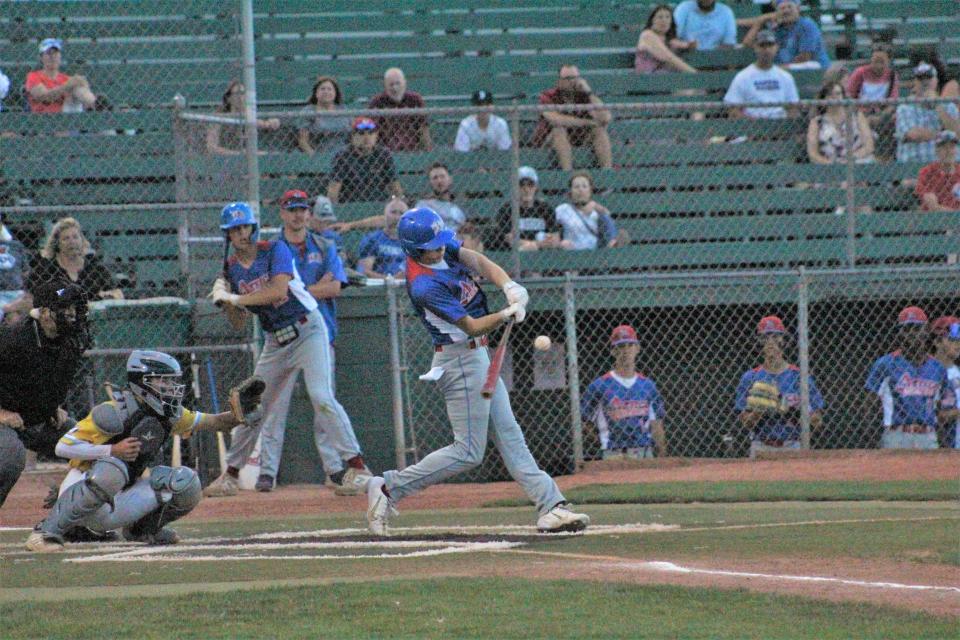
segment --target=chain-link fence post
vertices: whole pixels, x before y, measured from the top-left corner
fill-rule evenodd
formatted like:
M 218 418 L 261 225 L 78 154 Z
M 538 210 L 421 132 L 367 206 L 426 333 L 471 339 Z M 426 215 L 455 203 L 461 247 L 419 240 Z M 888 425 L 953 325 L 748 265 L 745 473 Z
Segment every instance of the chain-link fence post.
M 798 276 L 798 292 L 797 296 L 798 312 L 798 342 L 800 377 L 799 387 L 800 397 L 801 445 L 803 449 L 810 449 L 810 415 L 809 360 L 809 298 L 808 279 L 805 267 L 800 266 Z
M 512 185 L 510 190 L 511 208 L 511 238 L 512 274 L 514 278 L 520 278 L 519 233 L 519 199 L 520 201 L 518 175 L 520 163 L 520 131 L 519 120 L 520 114 L 517 108 L 517 101 L 514 99 L 510 122 L 512 139 L 511 154 Z
M 391 274 L 386 279 L 386 289 L 388 304 L 388 314 L 392 392 L 392 412 L 395 440 L 396 469 L 402 469 L 406 467 L 406 458 L 407 450 L 404 424 L 401 376 L 400 347 L 400 341 L 398 323 L 397 282 Z
M 189 201 L 186 170 L 186 134 L 181 116 L 186 104 L 185 98 L 178 93 L 173 99 L 172 122 L 172 133 L 174 152 L 174 166 L 175 196 L 177 202 L 185 202 Z M 183 283 L 186 299 L 193 300 L 195 296 L 193 280 L 190 276 L 190 255 L 189 251 L 190 237 L 189 214 L 186 209 L 179 209 L 178 214 L 177 236 L 179 272 Z
M 854 150 L 854 129 L 857 125 L 857 118 L 858 110 L 847 105 L 846 112 L 845 144 L 847 149 L 845 166 L 846 168 L 845 211 L 847 226 L 846 232 L 847 236 L 847 262 L 849 267 L 855 267 L 857 258 L 856 243 L 856 201 L 854 191 L 855 161 Z
M 571 432 L 573 451 L 574 473 L 582 469 L 584 459 L 583 448 L 583 429 L 580 410 L 580 389 L 576 321 L 576 313 L 575 290 L 572 276 L 568 271 L 564 284 L 564 310 L 565 330 L 567 353 L 568 382 L 571 418 Z
M 243 74 L 245 89 L 244 103 L 245 113 L 245 129 L 246 143 L 245 147 L 247 176 L 247 199 L 259 217 L 260 211 L 260 202 L 259 187 L 260 175 L 258 157 L 258 148 L 257 109 L 256 102 L 257 98 L 255 62 L 254 33 L 252 0 L 240 0 L 241 4 L 242 24 L 241 31 L 243 55 Z

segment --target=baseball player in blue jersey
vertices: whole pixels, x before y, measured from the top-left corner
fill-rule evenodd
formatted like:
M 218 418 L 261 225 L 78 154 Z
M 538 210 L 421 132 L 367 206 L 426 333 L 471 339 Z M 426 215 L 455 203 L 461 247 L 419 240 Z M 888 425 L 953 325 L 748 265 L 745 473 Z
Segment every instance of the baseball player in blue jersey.
M 421 379 L 436 381 L 444 395 L 448 415 L 453 429 L 454 443 L 431 453 L 416 464 L 399 471 L 389 471 L 367 483 L 369 528 L 375 535 L 387 535 L 388 518 L 398 515 L 394 503 L 481 463 L 489 432 L 508 470 L 538 509 L 537 529 L 542 532 L 579 531 L 589 524 L 589 516 L 572 512 L 553 479 L 538 467 L 527 446 L 522 432 L 513 414 L 505 384 L 499 379 L 492 398 L 484 399 L 481 392 L 490 362 L 486 335 L 510 319 L 524 321 L 529 296 L 526 289 L 511 280 L 504 270 L 481 254 L 462 248 L 436 212 L 424 206 L 405 212 L 399 223 L 399 235 L 407 260 L 407 291 L 415 310 L 431 338 L 435 352 L 431 370 Z M 489 313 L 486 297 L 477 281 L 477 275 L 486 278 L 504 291 L 509 305 L 501 311 Z
M 264 438 L 270 444 L 261 450 L 261 468 L 271 487 L 279 466 L 279 456 L 282 446 L 282 432 L 292 386 L 301 369 L 315 411 L 315 433 L 323 431 L 329 444 L 343 461 L 339 464 L 353 470 L 350 480 L 363 489 L 369 477 L 349 418 L 333 394 L 330 360 L 330 337 L 316 300 L 300 277 L 290 245 L 286 241 L 257 242 L 258 223 L 249 205 L 240 201 L 226 205 L 221 214 L 221 226 L 234 250 L 228 262 L 227 281 L 221 278 L 215 283 L 211 295 L 214 302 L 221 303 L 230 322 L 238 329 L 243 326 L 249 311 L 257 315 L 265 334 L 264 346 L 254 372 L 267 383 L 262 398 L 266 413 L 263 423 Z M 227 469 L 203 491 L 207 497 L 237 495 L 239 471 L 254 448 L 261 429 L 242 426 L 236 430 L 227 455 Z M 321 251 L 327 251 L 315 243 L 315 264 L 309 267 L 320 271 Z M 305 255 L 304 259 L 308 264 L 311 256 Z
M 620 325 L 613 330 L 610 340 L 611 351 L 614 358 L 614 368 L 591 383 L 581 398 L 581 415 L 583 420 L 596 426 L 602 447 L 604 459 L 623 457 L 636 458 L 653 458 L 657 449 L 662 453 L 666 451 L 664 424 L 664 404 L 654 381 L 637 372 L 636 361 L 639 354 L 639 342 L 635 331 L 630 325 Z
M 736 389 L 735 407 L 741 424 L 751 432 L 750 458 L 755 457 L 759 452 L 801 448 L 800 399 L 800 368 L 787 362 L 783 354 L 786 332 L 782 319 L 776 316 L 768 316 L 761 319 L 757 327 L 757 336 L 762 349 L 763 364 L 744 373 Z M 810 425 L 812 429 L 819 429 L 822 423 L 823 399 L 812 376 L 808 376 Z
M 955 316 L 943 316 L 933 321 L 931 325 L 934 341 L 934 356 L 947 370 L 949 393 L 943 394 L 939 416 L 941 423 L 941 432 L 944 436 L 941 440 L 945 447 L 960 448 L 960 367 L 958 367 L 958 358 L 960 358 L 960 319 Z
M 383 216 L 385 221 L 382 228 L 367 234 L 361 239 L 358 250 L 358 268 L 364 275 L 374 278 L 385 278 L 389 275 L 402 278 L 405 265 L 406 257 L 400 244 L 397 229 L 400 218 L 407 209 L 406 202 L 399 198 L 393 198 L 385 204 Z
M 950 393 L 947 371 L 943 364 L 928 353 L 928 317 L 920 307 L 911 306 L 904 309 L 898 315 L 898 341 L 900 348 L 879 358 L 872 366 L 865 385 L 868 396 L 879 397 L 883 416 L 882 448 L 938 449 L 936 429 L 941 398 Z M 867 406 L 870 411 L 869 420 L 875 419 L 876 401 L 869 398 Z

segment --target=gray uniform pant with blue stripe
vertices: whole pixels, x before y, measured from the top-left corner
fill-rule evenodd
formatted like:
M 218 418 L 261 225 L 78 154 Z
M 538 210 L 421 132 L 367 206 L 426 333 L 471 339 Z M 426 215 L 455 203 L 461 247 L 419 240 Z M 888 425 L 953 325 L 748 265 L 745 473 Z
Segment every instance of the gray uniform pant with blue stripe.
M 335 397 L 333 389 L 330 346 L 327 328 L 319 312 L 315 310 L 309 314 L 307 323 L 296 325 L 301 335 L 285 346 L 278 345 L 273 333 L 265 332 L 265 345 L 255 368 L 255 374 L 263 378 L 266 384 L 262 399 L 265 415 L 259 430 L 242 425 L 234 430 L 231 445 L 227 455 L 227 465 L 238 469 L 243 467 L 255 446 L 257 437 L 261 434 L 261 473 L 275 478 L 279 470 L 290 398 L 299 372 L 303 371 L 305 384 L 314 409 L 314 434 L 315 442 L 327 475 L 342 470 L 344 461 L 362 454 L 349 417 Z
M 542 515 L 565 500 L 554 480 L 538 467 L 528 448 L 510 405 L 509 396 L 503 381 L 499 380 L 492 399 L 484 399 L 481 393 L 490 361 L 487 348 L 470 349 L 465 342 L 445 348 L 434 356 L 433 366 L 443 368 L 444 372 L 438 383 L 445 398 L 447 412 L 453 429 L 455 443 L 431 453 L 416 464 L 399 471 L 387 471 L 383 477 L 393 499 L 399 500 L 476 466 L 482 461 L 488 439 L 488 426 L 492 426 L 489 434 L 503 458 L 507 469 Z

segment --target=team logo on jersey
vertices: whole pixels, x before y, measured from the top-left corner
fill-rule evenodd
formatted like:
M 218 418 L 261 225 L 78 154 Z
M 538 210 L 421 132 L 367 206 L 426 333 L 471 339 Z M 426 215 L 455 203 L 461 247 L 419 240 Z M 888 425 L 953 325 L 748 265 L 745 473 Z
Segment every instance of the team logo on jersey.
M 649 417 L 650 407 L 648 400 L 624 400 L 617 397 L 614 397 L 607 406 L 606 412 L 610 420 L 617 421 L 635 417 Z
M 308 262 L 313 262 L 315 263 L 322 262 L 323 258 L 322 254 L 318 252 L 309 252 L 306 257 Z
M 459 282 L 461 294 L 460 295 L 460 304 L 465 306 L 476 296 L 479 291 L 479 287 L 471 280 L 465 280 Z
M 941 385 L 937 381 L 912 376 L 908 373 L 904 373 L 895 385 L 895 389 L 900 396 L 905 397 L 935 397 Z

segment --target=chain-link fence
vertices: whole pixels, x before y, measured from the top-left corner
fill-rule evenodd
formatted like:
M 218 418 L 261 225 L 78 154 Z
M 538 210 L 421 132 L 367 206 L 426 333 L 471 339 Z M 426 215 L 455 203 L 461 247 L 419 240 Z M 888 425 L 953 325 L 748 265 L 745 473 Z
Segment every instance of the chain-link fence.
M 540 464 L 553 473 L 569 473 L 584 461 L 621 456 L 738 457 L 754 449 L 815 448 L 878 448 L 884 424 L 879 388 L 867 391 L 869 375 L 877 359 L 898 349 L 921 364 L 942 345 L 931 335 L 919 343 L 910 342 L 913 334 L 899 332 L 898 313 L 907 306 L 921 306 L 932 323 L 937 317 L 956 314 L 960 300 L 956 286 L 960 272 L 953 266 L 856 270 L 806 270 L 553 279 L 532 283 L 529 318 L 513 331 L 503 375 L 515 413 Z M 433 350 L 421 324 L 404 300 L 398 307 L 400 368 L 403 378 L 404 411 L 398 417 L 406 428 L 405 453 L 417 458 L 452 440 L 442 396 L 435 385 L 417 379 L 429 369 Z M 753 381 L 773 378 L 778 382 L 784 408 L 756 423 L 744 422 L 746 392 Z M 633 343 L 614 329 L 625 324 L 636 331 L 637 350 L 624 357 L 610 340 Z M 498 456 L 492 456 L 470 477 L 503 478 L 505 473 Z M 785 331 L 774 339 L 760 333 L 761 318 L 779 317 Z M 940 427 L 941 446 L 953 446 L 953 424 Z M 538 334 L 553 338 L 550 350 L 540 352 L 532 344 Z M 654 420 L 664 421 L 664 438 L 645 436 Z M 492 308 L 504 304 L 499 293 L 491 295 Z

